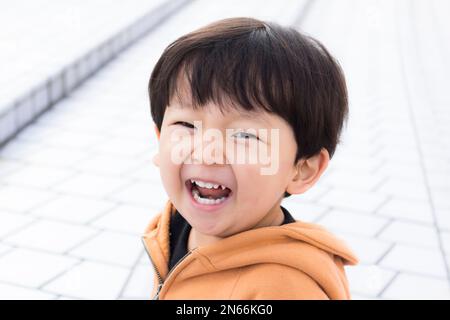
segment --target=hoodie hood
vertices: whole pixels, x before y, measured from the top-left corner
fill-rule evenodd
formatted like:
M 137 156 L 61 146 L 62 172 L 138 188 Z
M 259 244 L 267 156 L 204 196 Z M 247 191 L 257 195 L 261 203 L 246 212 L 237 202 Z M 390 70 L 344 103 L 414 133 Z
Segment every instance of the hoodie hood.
M 359 262 L 356 256 L 343 240 L 339 239 L 323 227 L 319 225 L 296 220 L 296 222 L 277 226 L 272 226 L 254 229 L 239 233 L 211 244 L 194 249 L 199 257 L 206 258 L 210 268 L 198 269 L 198 273 L 233 269 L 258 264 L 275 263 L 299 270 L 315 280 L 329 296 L 338 295 L 335 290 L 340 290 L 340 295 L 350 297 L 347 280 L 345 276 L 344 265 L 355 265 Z M 160 214 L 153 218 L 144 233 L 143 240 L 148 253 L 163 281 L 167 276 L 170 251 L 169 238 L 170 217 L 177 211 L 169 200 Z

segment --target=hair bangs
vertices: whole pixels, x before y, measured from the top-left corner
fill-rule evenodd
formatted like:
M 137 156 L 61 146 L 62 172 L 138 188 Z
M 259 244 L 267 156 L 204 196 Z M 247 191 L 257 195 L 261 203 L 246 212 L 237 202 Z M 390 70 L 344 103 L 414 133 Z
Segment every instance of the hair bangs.
M 197 109 L 211 103 L 219 107 L 220 111 L 224 114 L 232 109 L 245 112 L 251 112 L 261 110 L 271 113 L 286 113 L 286 108 L 290 103 L 292 97 L 291 86 L 285 74 L 274 58 L 264 30 L 257 30 L 251 32 L 245 39 L 213 45 L 205 48 L 198 49 L 185 55 L 173 69 L 169 81 L 167 106 L 176 101 L 181 104 Z

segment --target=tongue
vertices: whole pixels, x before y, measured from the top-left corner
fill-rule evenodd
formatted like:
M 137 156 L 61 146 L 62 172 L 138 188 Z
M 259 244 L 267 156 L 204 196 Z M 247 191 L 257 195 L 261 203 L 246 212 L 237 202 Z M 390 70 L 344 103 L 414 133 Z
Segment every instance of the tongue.
M 195 185 L 196 186 L 192 186 L 197 189 L 202 197 L 206 198 L 209 197 L 216 199 L 226 196 L 230 193 L 230 189 L 226 188 L 223 190 L 220 188 L 216 189 L 210 188 L 212 189 L 205 188 Z

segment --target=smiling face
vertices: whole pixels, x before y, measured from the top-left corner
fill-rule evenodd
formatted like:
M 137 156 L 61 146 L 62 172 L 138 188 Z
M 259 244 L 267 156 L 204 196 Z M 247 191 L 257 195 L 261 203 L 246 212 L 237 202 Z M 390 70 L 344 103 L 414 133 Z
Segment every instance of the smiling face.
M 296 143 L 292 130 L 286 122 L 278 116 L 261 111 L 247 113 L 231 108 L 225 113 L 221 112 L 218 106 L 210 103 L 197 110 L 175 100 L 165 111 L 160 133 L 159 154 L 159 164 L 162 181 L 166 191 L 173 204 L 194 229 L 202 234 L 219 237 L 226 237 L 250 229 L 269 224 L 276 220 L 281 224 L 282 214 L 279 205 L 290 181 L 296 173 L 294 162 L 297 149 Z M 248 161 L 256 151 L 264 150 L 270 157 L 270 163 L 260 161 L 252 162 Z M 263 170 L 276 161 L 277 165 L 271 174 L 262 174 Z M 237 161 L 237 154 L 241 155 L 247 161 Z M 215 140 L 211 138 L 211 132 L 218 133 Z M 183 147 L 181 155 L 174 150 L 180 150 L 180 142 Z M 179 158 L 174 162 L 175 153 Z M 268 134 L 261 134 L 265 129 Z
M 152 118 L 160 139 L 159 153 L 153 160 L 159 166 L 164 186 L 173 204 L 192 226 L 191 235 L 200 232 L 206 235 L 225 237 L 247 229 L 281 224 L 282 212 L 279 206 L 285 191 L 289 194 L 300 194 L 312 187 L 322 174 L 335 150 L 345 120 L 348 114 L 348 99 L 344 75 L 338 63 L 319 41 L 292 28 L 250 18 L 239 17 L 221 20 L 193 31 L 177 39 L 166 48 L 152 71 L 148 87 Z M 271 155 L 269 165 L 259 156 L 257 162 L 236 160 L 229 147 L 244 147 L 236 153 L 252 160 L 259 147 L 268 149 L 261 154 Z M 265 136 L 260 132 L 256 132 L 256 137 L 246 133 L 250 129 L 257 130 L 262 128 L 271 133 Z M 213 143 L 209 138 L 217 136 L 212 131 L 219 133 L 219 140 L 226 143 Z M 228 129 L 238 129 L 245 132 L 229 132 Z M 278 135 L 272 136 L 272 129 L 278 129 Z M 207 144 L 191 143 L 203 139 Z M 232 105 L 221 98 L 233 100 Z M 200 148 L 208 152 L 197 152 Z M 257 148 L 251 148 L 254 142 Z

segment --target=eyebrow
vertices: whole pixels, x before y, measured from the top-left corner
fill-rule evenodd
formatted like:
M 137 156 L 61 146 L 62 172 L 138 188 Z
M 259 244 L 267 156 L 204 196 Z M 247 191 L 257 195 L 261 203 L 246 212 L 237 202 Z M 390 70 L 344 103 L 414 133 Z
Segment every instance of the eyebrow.
M 243 118 L 246 120 L 256 121 L 265 125 L 270 126 L 272 125 L 269 120 L 265 117 L 260 115 L 260 112 L 256 111 L 245 111 L 237 109 L 232 109 L 237 111 L 239 115 L 237 115 L 230 120 L 230 123 L 235 122 Z M 180 109 L 191 109 L 194 107 L 189 103 L 185 102 L 181 103 L 177 102 L 172 105 L 173 107 Z M 201 109 L 201 108 L 197 110 L 198 111 L 202 110 Z

